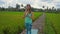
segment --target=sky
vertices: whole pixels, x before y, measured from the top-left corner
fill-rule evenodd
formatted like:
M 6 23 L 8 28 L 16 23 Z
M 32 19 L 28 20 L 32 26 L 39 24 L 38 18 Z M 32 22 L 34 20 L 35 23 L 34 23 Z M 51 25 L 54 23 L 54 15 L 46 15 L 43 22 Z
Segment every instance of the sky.
M 56 8 L 60 8 L 60 0 L 0 0 L 0 7 L 4 7 L 7 8 L 9 6 L 15 7 L 18 2 L 19 5 L 23 4 L 25 7 L 26 4 L 30 4 L 32 7 L 37 8 L 42 8 L 42 6 L 45 6 L 45 8 L 49 7 L 47 8 L 52 8 L 54 6 Z

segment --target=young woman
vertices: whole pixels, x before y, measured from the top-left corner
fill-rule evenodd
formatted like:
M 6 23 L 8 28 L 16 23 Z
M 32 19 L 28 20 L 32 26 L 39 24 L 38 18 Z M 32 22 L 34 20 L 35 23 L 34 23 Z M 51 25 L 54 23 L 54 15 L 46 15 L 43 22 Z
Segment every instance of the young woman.
M 26 34 L 30 33 L 31 34 L 31 30 L 32 26 L 33 16 L 34 16 L 32 10 L 31 12 L 31 8 L 30 4 L 27 4 L 24 15 L 25 21 L 26 30 L 28 30 L 26 32 L 28 33 Z

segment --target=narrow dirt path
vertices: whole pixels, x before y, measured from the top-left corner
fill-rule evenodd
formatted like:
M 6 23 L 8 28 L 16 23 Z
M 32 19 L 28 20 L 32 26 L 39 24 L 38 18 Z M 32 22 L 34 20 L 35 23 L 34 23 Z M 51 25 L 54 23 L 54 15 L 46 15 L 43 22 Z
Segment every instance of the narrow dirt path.
M 38 18 L 33 24 L 32 29 L 38 29 L 38 34 L 44 34 L 43 27 L 44 29 L 45 23 L 45 13 L 43 13 L 43 15 Z M 25 34 L 26 32 L 26 30 L 25 30 L 20 34 Z

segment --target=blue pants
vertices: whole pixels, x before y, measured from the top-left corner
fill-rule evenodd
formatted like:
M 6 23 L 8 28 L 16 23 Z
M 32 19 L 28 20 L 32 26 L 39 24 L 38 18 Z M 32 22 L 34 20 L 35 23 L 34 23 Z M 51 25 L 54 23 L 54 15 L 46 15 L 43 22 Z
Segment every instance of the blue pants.
M 27 33 L 31 34 L 31 32 L 32 24 L 26 23 L 25 25 L 26 29 L 26 33 L 29 34 Z

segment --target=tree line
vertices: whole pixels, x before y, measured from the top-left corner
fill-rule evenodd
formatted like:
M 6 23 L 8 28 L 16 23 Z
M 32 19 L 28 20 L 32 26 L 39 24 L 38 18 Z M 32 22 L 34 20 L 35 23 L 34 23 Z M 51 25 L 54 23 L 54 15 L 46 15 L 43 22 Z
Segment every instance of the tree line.
M 15 8 L 11 6 L 8 6 L 8 8 L 0 7 L 0 11 L 24 11 L 26 7 L 26 5 L 25 7 L 22 3 L 21 5 L 18 4 L 17 3 Z M 44 9 L 39 9 L 31 7 L 31 10 L 34 11 L 46 12 L 60 12 L 60 8 L 56 9 L 56 7 L 55 9 L 53 5 L 52 10 L 50 7 L 49 10 L 47 6 L 47 8 L 43 10 Z M 45 6 L 42 6 L 42 8 L 45 8 Z M 20 7 L 24 7 L 25 8 L 20 8 Z

